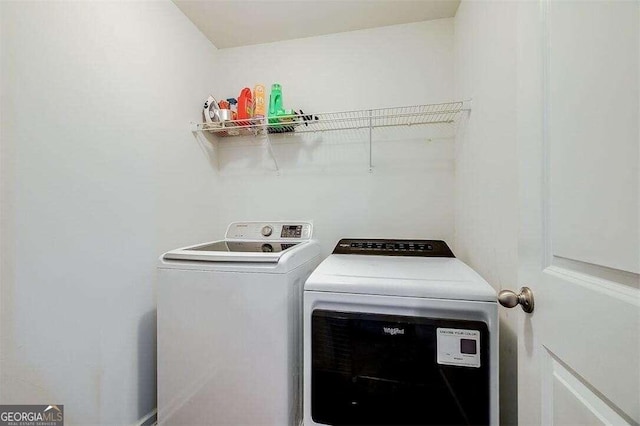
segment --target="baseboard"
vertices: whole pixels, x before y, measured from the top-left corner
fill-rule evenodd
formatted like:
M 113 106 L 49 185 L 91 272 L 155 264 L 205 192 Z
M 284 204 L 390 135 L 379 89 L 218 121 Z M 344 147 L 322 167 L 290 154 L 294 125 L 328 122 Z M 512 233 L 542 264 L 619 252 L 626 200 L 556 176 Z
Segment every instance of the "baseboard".
M 157 420 L 157 408 L 155 408 L 139 420 L 133 425 L 135 426 L 150 426 L 156 424 Z

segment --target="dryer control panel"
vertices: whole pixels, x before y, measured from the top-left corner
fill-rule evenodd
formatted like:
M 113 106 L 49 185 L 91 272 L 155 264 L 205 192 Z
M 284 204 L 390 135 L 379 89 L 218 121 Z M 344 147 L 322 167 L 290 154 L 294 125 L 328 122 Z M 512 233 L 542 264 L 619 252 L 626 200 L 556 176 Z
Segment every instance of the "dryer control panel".
M 384 256 L 434 257 L 455 257 L 453 253 L 445 242 L 440 240 L 399 240 L 377 239 L 341 239 L 334 249 L 333 254 L 379 255 Z

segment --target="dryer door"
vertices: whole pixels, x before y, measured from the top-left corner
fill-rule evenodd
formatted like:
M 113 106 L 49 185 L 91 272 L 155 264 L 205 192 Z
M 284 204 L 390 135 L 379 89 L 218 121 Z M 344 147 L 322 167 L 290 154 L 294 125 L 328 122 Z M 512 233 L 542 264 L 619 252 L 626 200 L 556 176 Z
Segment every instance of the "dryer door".
M 311 414 L 315 423 L 336 425 L 345 424 L 489 424 L 490 390 L 488 326 L 483 322 L 462 320 L 446 320 L 420 317 L 314 310 L 312 314 L 312 343 Z

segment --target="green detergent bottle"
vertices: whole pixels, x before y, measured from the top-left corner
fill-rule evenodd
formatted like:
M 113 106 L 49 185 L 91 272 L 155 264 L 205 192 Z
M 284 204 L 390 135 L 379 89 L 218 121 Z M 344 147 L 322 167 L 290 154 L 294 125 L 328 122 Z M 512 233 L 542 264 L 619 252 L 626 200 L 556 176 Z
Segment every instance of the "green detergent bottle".
M 288 109 L 284 109 L 283 105 L 282 90 L 281 85 L 277 83 L 274 83 L 271 88 L 269 103 L 268 119 L 269 125 L 269 132 L 274 133 L 289 132 L 293 132 L 296 125 L 298 124 L 297 117 L 294 110 Z
M 271 87 L 268 116 L 270 124 L 275 124 L 279 123 L 278 116 L 280 115 L 284 115 L 283 101 L 282 96 L 282 89 L 280 84 L 274 83 Z
M 269 96 L 269 132 L 274 133 L 293 132 L 295 128 L 299 123 L 298 118 L 295 111 L 291 109 L 284 109 L 282 98 L 282 86 L 275 82 L 271 87 L 271 93 Z

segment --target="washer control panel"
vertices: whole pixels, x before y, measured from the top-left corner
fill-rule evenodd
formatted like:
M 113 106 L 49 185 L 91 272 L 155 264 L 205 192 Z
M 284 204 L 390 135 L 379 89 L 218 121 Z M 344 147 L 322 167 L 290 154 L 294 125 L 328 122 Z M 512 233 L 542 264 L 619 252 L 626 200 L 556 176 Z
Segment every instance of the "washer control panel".
M 303 225 L 283 225 L 282 228 L 281 234 L 281 238 L 301 238 L 302 236 L 303 229 Z
M 288 222 L 235 222 L 229 225 L 225 238 L 229 240 L 248 240 L 252 241 L 261 240 L 293 240 L 298 241 L 311 239 L 312 235 L 312 224 L 309 222 L 298 222 L 294 221 Z
M 332 254 L 351 254 L 370 255 L 393 256 L 432 257 L 455 257 L 452 252 L 444 241 L 436 240 L 397 240 L 375 239 L 341 239 L 335 248 Z

